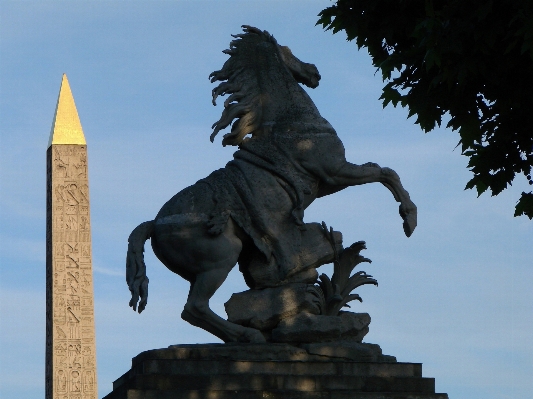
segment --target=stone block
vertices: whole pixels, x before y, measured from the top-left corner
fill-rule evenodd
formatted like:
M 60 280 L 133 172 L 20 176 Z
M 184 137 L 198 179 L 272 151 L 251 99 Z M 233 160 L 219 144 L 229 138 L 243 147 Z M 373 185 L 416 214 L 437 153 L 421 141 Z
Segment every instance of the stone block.
M 138 375 L 129 383 L 130 389 L 155 390 L 163 391 L 180 389 L 189 390 L 231 391 L 254 390 L 258 391 L 269 390 L 284 390 L 314 392 L 319 391 L 350 390 L 357 392 L 414 392 L 425 393 L 434 392 L 435 382 L 433 378 L 360 376 L 324 376 L 311 374 L 298 376 L 277 374 L 265 375 L 245 373 L 241 374 L 216 374 L 199 376 L 195 375 L 184 375 L 180 376 L 160 374 Z
M 183 345 L 143 352 L 133 359 L 131 369 L 113 384 L 113 391 L 103 399 L 257 399 L 261 398 L 288 399 L 448 399 L 447 395 L 434 393 L 435 383 L 434 378 L 422 378 L 422 364 L 386 362 L 395 358 L 383 356 L 378 345 L 343 341 L 339 342 L 302 344 L 297 346 L 286 344 L 213 344 Z
M 309 360 L 302 359 L 293 361 L 285 360 L 279 361 L 204 360 L 196 359 L 183 360 L 155 359 L 146 358 L 143 362 L 137 364 L 142 366 L 142 374 L 185 375 L 240 374 L 245 373 L 267 375 L 277 374 L 290 375 L 297 375 L 350 376 L 357 375 L 364 376 L 373 375 L 383 377 L 421 377 L 421 365 L 409 363 L 376 363 L 347 361 L 347 357 L 341 358 L 329 357 L 322 351 L 320 355 L 309 355 Z M 115 381 L 115 386 L 121 385 L 123 381 L 130 377 L 126 374 Z M 134 369 L 133 374 L 141 371 Z M 362 360 L 360 355 L 356 360 Z
M 370 362 L 396 362 L 395 357 L 391 356 L 383 355 L 379 345 L 366 343 L 361 343 L 346 341 L 338 341 L 334 342 L 316 343 L 303 344 L 302 347 L 311 355 L 328 356 L 326 357 L 344 359 L 353 361 Z
M 113 392 L 103 399 L 448 399 L 448 395 L 444 393 L 416 393 L 394 392 L 359 392 L 355 393 L 352 391 L 317 391 L 313 392 L 284 390 L 269 390 L 253 391 L 247 390 L 234 391 L 186 390 L 174 390 L 163 391 L 155 390 L 128 390 L 121 394 Z

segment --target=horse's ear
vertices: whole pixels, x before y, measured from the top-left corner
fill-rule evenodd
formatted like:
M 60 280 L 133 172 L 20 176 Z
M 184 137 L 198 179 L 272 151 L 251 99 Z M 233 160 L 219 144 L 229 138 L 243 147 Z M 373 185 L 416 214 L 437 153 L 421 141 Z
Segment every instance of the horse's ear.
M 286 63 L 288 62 L 288 58 L 289 56 L 293 56 L 292 52 L 288 46 L 277 45 L 281 56 L 284 63 Z

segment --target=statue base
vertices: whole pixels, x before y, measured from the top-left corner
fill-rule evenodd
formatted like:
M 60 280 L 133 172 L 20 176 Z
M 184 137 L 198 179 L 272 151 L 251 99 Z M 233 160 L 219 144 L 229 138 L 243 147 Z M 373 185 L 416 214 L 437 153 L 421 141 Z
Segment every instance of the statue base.
M 422 365 L 418 363 L 398 363 L 393 356 L 383 355 L 379 346 L 371 343 L 342 342 L 292 345 L 288 344 L 212 344 L 178 345 L 163 349 L 145 351 L 132 359 L 132 368 L 113 383 L 113 391 L 103 399 L 221 399 L 257 399 L 261 398 L 284 399 L 346 399 L 351 398 L 394 399 L 448 399 L 448 394 L 435 393 L 435 379 L 422 377 Z

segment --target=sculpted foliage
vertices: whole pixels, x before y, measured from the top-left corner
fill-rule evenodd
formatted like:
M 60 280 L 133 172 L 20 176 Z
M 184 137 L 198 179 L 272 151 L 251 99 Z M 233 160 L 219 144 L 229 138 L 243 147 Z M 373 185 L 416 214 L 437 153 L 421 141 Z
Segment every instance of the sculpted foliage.
M 533 186 L 531 175 L 533 163 L 533 73 L 533 3 L 526 0 L 501 1 L 461 0 L 436 1 L 430 0 L 338 0 L 334 5 L 321 11 L 318 23 L 334 33 L 345 31 L 348 41 L 355 40 L 358 47 L 367 47 L 373 63 L 381 72 L 385 84 L 382 95 L 383 106 L 400 104 L 409 110 L 409 117 L 416 115 L 416 123 L 427 133 L 449 117 L 446 126 L 458 131 L 462 153 L 470 158 L 468 166 L 473 175 L 466 188 L 476 188 L 479 196 L 488 189 L 496 196 L 512 183 L 517 174 L 523 174 Z M 515 216 L 525 215 L 533 219 L 533 193 L 523 193 L 515 209 Z

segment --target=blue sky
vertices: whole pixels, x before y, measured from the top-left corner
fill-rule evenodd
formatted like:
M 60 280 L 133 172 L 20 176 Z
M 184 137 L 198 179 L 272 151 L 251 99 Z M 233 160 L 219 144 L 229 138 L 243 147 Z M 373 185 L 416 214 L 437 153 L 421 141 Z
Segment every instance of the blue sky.
M 381 344 L 383 351 L 405 362 L 423 362 L 424 376 L 435 377 L 437 390 L 455 399 L 526 399 L 533 389 L 533 290 L 529 287 L 533 277 L 533 222 L 511 216 L 520 192 L 528 189 L 524 178 L 495 198 L 463 189 L 470 176 L 466 158 L 455 148 L 459 135 L 443 128 L 425 135 L 403 109 L 382 108 L 379 98 L 382 82 L 365 51 L 360 51 L 341 34 L 333 35 L 315 26 L 318 12 L 332 3 L 328 1 L 1 1 L 0 8 L 0 304 L 0 398 L 30 399 L 44 396 L 45 291 L 45 153 L 62 74 L 67 73 L 88 144 L 91 205 L 99 397 L 111 392 L 112 382 L 130 367 L 131 358 L 141 351 L 181 343 L 218 342 L 215 337 L 180 320 L 189 284 L 167 270 L 154 256 L 148 244 L 146 258 L 151 287 L 148 306 L 140 316 L 128 307 L 129 293 L 125 281 L 124 264 L 128 235 L 139 223 L 151 219 L 172 195 L 230 161 L 233 148 L 222 148 L 220 136 L 210 144 L 211 124 L 219 118 L 222 108 L 211 104 L 209 73 L 220 68 L 227 57 L 221 52 L 244 23 L 272 32 L 280 44 L 288 45 L 299 59 L 316 64 L 323 78 L 319 87 L 308 91 L 323 116 L 335 127 L 346 148 L 348 161 L 359 164 L 371 161 L 397 170 L 419 211 L 419 226 L 410 239 L 404 237 L 395 201 L 384 187 L 374 184 L 352 188 L 316 201 L 306 212 L 305 221 L 324 221 L 344 234 L 345 245 L 365 239 L 373 263 L 362 268 L 379 280 L 379 287 L 367 286 L 358 291 L 365 301 L 352 309 L 373 316 L 366 342 Z M 223 304 L 233 292 L 247 289 L 236 268 L 211 302 L 213 310 L 224 316 Z

